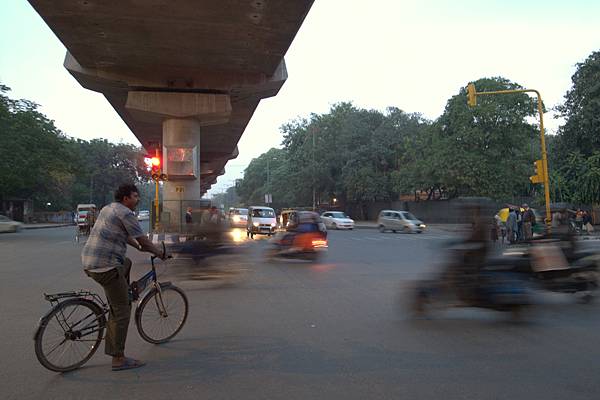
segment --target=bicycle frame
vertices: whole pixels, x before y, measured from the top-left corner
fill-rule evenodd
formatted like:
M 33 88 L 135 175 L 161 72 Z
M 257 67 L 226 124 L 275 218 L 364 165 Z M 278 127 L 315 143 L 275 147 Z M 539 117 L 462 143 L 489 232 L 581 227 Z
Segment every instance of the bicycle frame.
M 163 317 L 167 317 L 168 315 L 165 308 L 162 296 L 162 288 L 171 284 L 170 282 L 159 283 L 157 280 L 157 275 L 154 261 L 156 257 L 152 255 L 151 260 L 151 270 L 136 281 L 132 282 L 131 287 L 133 298 L 133 300 L 139 300 L 138 305 L 142 303 L 143 298 L 150 293 L 150 290 L 146 290 L 150 286 L 149 283 L 152 282 L 151 288 L 152 286 L 157 290 L 158 296 L 156 301 L 157 307 Z

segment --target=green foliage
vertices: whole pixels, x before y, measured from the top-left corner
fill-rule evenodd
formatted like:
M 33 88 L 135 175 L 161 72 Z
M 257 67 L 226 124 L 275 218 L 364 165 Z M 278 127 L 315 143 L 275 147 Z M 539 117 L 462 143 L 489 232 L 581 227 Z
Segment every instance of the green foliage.
M 418 114 L 410 114 L 396 108 L 389 108 L 384 112 L 356 108 L 350 103 L 335 104 L 328 113 L 290 122 L 282 126 L 283 140 L 280 158 L 286 162 L 277 169 L 288 190 L 278 195 L 278 201 L 285 205 L 311 205 L 313 186 L 319 204 L 328 203 L 335 197 L 343 204 L 397 199 L 399 195 L 419 190 L 447 194 L 451 196 L 468 195 L 481 195 L 499 198 L 528 194 L 531 189 L 528 178 L 532 171 L 531 164 L 539 152 L 539 137 L 537 127 L 528 123 L 527 118 L 536 114 L 536 102 L 524 94 L 483 97 L 476 108 L 467 108 L 465 87 L 449 100 L 444 113 L 436 122 L 426 121 Z M 265 168 L 263 155 L 252 162 L 246 171 L 240 192 L 241 199 L 247 203 L 262 202 L 261 197 L 265 190 Z M 519 89 L 518 85 L 503 78 L 490 78 L 474 82 L 480 91 Z
M 485 196 L 498 199 L 509 198 L 515 195 L 526 195 L 529 187 L 528 178 L 531 173 L 531 165 L 534 159 L 532 149 L 539 153 L 539 135 L 536 127 L 529 124 L 525 118 L 536 115 L 536 102 L 525 94 L 479 96 L 477 107 L 467 107 L 466 88 L 462 88 L 458 95 L 453 96 L 448 102 L 444 113 L 436 122 L 429 162 L 438 172 L 438 180 L 444 184 L 452 194 L 467 196 Z M 516 89 L 521 89 L 520 86 L 503 78 L 479 79 L 475 84 L 479 92 Z
M 551 186 L 555 188 L 555 198 L 559 201 L 578 203 L 600 203 L 600 151 L 597 151 L 588 157 L 577 151 L 569 153 L 567 157 L 564 157 L 558 168 L 551 173 Z
M 566 122 L 561 128 L 557 136 L 550 144 L 552 159 L 553 170 L 550 176 L 553 180 L 557 200 L 578 203 L 600 203 L 600 52 L 595 51 L 582 63 L 577 64 L 577 69 L 572 78 L 573 87 L 566 94 L 564 103 L 557 108 L 561 116 L 566 118 Z
M 142 149 L 126 144 L 113 144 L 103 139 L 96 139 L 91 141 L 69 138 L 56 128 L 51 120 L 38 111 L 38 106 L 31 101 L 10 99 L 6 94 L 10 89 L 0 84 L 0 199 L 17 198 L 32 199 L 37 210 L 50 201 L 53 210 L 72 209 L 78 203 L 86 203 L 90 201 L 102 205 L 112 201 L 112 194 L 117 186 L 124 182 L 140 183 L 148 180 L 148 174 L 144 167 Z
M 573 151 L 579 151 L 585 156 L 589 156 L 596 151 L 600 151 L 600 51 L 595 51 L 582 63 L 578 63 L 576 72 L 572 77 L 572 87 L 565 96 L 565 102 L 557 108 L 561 117 L 566 118 L 566 122 L 559 132 L 560 152 L 566 156 Z

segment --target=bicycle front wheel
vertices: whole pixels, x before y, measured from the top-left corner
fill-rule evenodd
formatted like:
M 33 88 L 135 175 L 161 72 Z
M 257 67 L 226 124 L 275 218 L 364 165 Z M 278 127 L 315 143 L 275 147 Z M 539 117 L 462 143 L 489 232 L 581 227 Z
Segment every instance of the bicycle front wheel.
M 73 370 L 79 367 L 89 360 L 96 351 L 102 341 L 105 323 L 104 311 L 94 302 L 80 298 L 74 298 L 62 302 L 55 306 L 41 321 L 35 336 L 35 353 L 40 363 L 47 369 L 58 372 L 65 372 Z
M 150 343 L 157 344 L 163 343 L 174 337 L 182 328 L 186 321 L 188 313 L 188 300 L 184 292 L 176 286 L 169 285 L 161 287 L 160 291 L 155 288 L 146 295 L 142 301 L 137 311 L 135 320 L 138 331 L 141 337 L 146 341 Z

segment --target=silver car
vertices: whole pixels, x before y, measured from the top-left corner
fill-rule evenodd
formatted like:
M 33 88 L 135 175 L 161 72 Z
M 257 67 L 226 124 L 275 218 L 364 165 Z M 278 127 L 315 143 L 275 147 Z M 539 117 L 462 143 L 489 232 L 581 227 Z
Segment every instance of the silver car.
M 384 232 L 387 230 L 394 232 L 400 231 L 406 233 L 422 233 L 427 226 L 408 211 L 394 210 L 382 210 L 379 215 L 377 223 L 380 232 Z
M 0 232 L 17 232 L 21 230 L 23 225 L 21 222 L 14 221 L 3 215 L 0 215 Z

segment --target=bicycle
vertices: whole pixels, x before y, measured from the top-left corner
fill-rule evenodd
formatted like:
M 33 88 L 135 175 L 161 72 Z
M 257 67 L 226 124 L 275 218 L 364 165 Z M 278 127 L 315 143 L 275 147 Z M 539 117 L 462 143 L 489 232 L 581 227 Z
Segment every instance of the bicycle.
M 78 243 L 80 242 L 80 238 L 83 237 L 89 237 L 90 232 L 91 230 L 90 226 L 86 223 L 77 223 L 76 227 L 75 238 L 75 242 Z
M 52 307 L 40 320 L 34 335 L 35 353 L 38 360 L 45 368 L 57 372 L 67 372 L 77 369 L 87 362 L 97 350 L 103 338 L 109 307 L 98 294 L 80 289 L 79 291 L 50 294 L 44 294 L 45 299 L 51 303 Z M 188 300 L 183 290 L 169 282 L 158 282 L 154 261 L 157 256 L 151 256 L 151 270 L 138 280 L 130 283 L 130 298 L 134 301 L 138 300 L 135 312 L 135 324 L 142 339 L 153 344 L 160 344 L 168 341 L 178 334 L 187 320 L 188 310 Z

